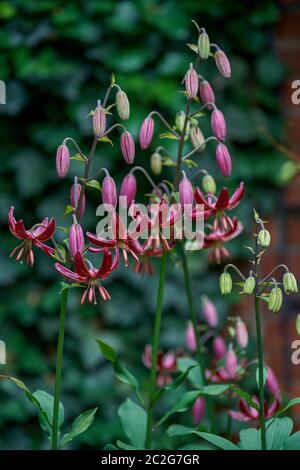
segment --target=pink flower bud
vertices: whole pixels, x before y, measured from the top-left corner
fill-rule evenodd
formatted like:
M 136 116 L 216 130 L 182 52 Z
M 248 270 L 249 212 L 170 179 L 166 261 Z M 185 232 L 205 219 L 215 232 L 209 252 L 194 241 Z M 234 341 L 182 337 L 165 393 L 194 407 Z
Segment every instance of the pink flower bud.
M 227 349 L 225 341 L 221 336 L 216 336 L 213 341 L 213 348 L 214 356 L 217 360 L 221 359 L 225 356 Z
M 179 187 L 179 195 L 181 204 L 184 209 L 185 207 L 185 206 L 191 206 L 193 202 L 193 189 L 192 185 L 190 181 L 186 176 L 184 172 L 183 171 L 183 176 L 180 182 Z M 186 208 L 186 209 L 190 209 L 187 207 Z
M 272 368 L 268 367 L 268 373 L 266 381 L 266 386 L 272 395 L 279 400 L 281 400 L 281 395 L 279 383 L 275 374 Z
M 153 137 L 154 129 L 154 121 L 151 117 L 147 117 L 143 122 L 140 130 L 139 139 L 140 145 L 142 149 L 147 149 L 150 144 Z
M 99 138 L 103 136 L 105 132 L 106 128 L 106 116 L 105 109 L 101 106 L 97 106 L 97 107 L 94 112 L 93 117 L 93 127 L 95 136 Z
M 63 144 L 58 147 L 56 155 L 56 166 L 57 174 L 59 178 L 64 178 L 68 172 L 70 164 L 70 156 L 68 148 L 65 144 Z
M 193 69 L 193 64 L 190 64 L 189 70 L 187 72 L 185 76 L 185 85 L 188 97 L 192 99 L 196 97 L 197 96 L 199 83 L 198 75 L 194 68 Z
M 78 183 L 74 183 L 71 188 L 70 197 L 70 204 L 75 210 L 76 212 L 80 197 L 81 189 L 81 185 Z M 81 203 L 79 217 L 81 218 L 83 215 L 85 211 L 85 196 L 83 193 L 83 197 Z
M 120 192 L 120 197 L 125 198 L 127 199 L 124 201 L 120 198 L 120 203 L 122 207 L 124 207 L 128 208 L 131 204 L 135 197 L 137 188 L 136 177 L 132 174 L 130 173 L 124 177 L 121 187 Z
M 135 156 L 135 146 L 134 141 L 131 135 L 128 131 L 125 131 L 121 134 L 120 143 L 122 154 L 125 160 L 128 164 L 132 164 L 134 160 Z
M 205 320 L 208 326 L 213 327 L 213 328 L 217 326 L 218 322 L 218 314 L 215 305 L 205 296 L 202 297 L 203 315 Z
M 189 351 L 191 352 L 195 352 L 197 348 L 196 339 L 193 326 L 191 322 L 188 322 L 188 324 L 186 330 L 185 337 L 186 345 Z
M 214 92 L 210 84 L 207 80 L 202 80 L 200 83 L 200 96 L 203 103 L 204 104 L 210 103 L 215 103 L 215 97 Z M 206 108 L 210 109 L 213 107 L 209 106 Z
M 237 357 L 235 351 L 231 349 L 229 349 L 226 354 L 225 357 L 225 368 L 229 376 L 229 378 L 234 378 L 236 374 L 237 370 Z
M 216 109 L 212 112 L 211 119 L 211 124 L 214 134 L 217 138 L 219 140 L 224 141 L 226 137 L 226 124 L 223 113 L 220 110 Z
M 195 402 L 192 409 L 193 422 L 195 425 L 200 424 L 200 423 L 203 419 L 205 414 L 205 399 L 202 397 L 198 397 Z
M 222 50 L 218 50 L 215 54 L 215 59 L 216 65 L 221 74 L 226 78 L 229 78 L 231 75 L 231 68 L 230 63 L 226 55 Z
M 116 207 L 117 203 L 117 192 L 115 183 L 112 177 L 108 175 L 103 179 L 102 188 L 102 199 L 104 204 L 108 204 L 114 206 L 112 207 Z
M 229 152 L 227 148 L 224 144 L 220 143 L 219 143 L 216 150 L 216 155 L 217 163 L 221 172 L 224 176 L 229 176 L 231 173 L 232 169 L 232 165 L 231 158 Z
M 248 333 L 247 328 L 244 322 L 240 319 L 238 319 L 236 325 L 236 337 L 238 345 L 243 349 L 247 347 L 248 343 Z
M 72 258 L 74 258 L 76 253 L 79 252 L 83 253 L 84 245 L 84 237 L 82 227 L 77 223 L 73 223 L 70 228 L 69 239 L 69 250 Z

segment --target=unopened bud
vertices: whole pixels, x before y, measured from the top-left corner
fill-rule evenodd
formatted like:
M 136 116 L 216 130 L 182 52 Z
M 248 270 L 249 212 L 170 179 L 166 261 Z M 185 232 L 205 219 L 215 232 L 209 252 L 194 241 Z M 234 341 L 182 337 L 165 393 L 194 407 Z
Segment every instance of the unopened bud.
M 69 237 L 69 249 L 71 257 L 74 258 L 76 253 L 79 252 L 83 253 L 84 245 L 84 237 L 82 227 L 77 223 L 73 223 L 70 228 Z
M 205 144 L 205 139 L 203 134 L 200 128 L 198 127 L 192 126 L 190 132 L 190 137 L 193 147 L 200 153 L 205 150 L 206 145 Z
M 236 337 L 238 345 L 243 349 L 247 347 L 248 343 L 248 333 L 247 328 L 244 322 L 240 319 L 238 319 L 236 325 Z
M 254 291 L 256 283 L 254 276 L 250 275 L 246 280 L 244 283 L 243 290 L 244 293 L 250 295 Z
M 210 52 L 210 42 L 208 34 L 206 32 L 202 32 L 199 36 L 198 43 L 198 51 L 201 58 L 202 59 L 208 59 Z
M 74 209 L 76 213 L 77 211 L 78 205 L 81 199 L 80 209 L 78 216 L 80 218 L 82 217 L 85 211 L 85 207 L 86 203 L 85 202 L 85 195 L 84 192 L 82 198 L 81 198 L 80 197 L 82 189 L 80 188 L 82 188 L 80 183 L 74 183 L 71 188 L 70 197 L 70 204 Z
M 137 188 L 136 177 L 132 174 L 130 173 L 124 177 L 120 190 L 120 197 L 127 198 L 125 199 L 124 200 L 124 205 L 123 203 L 123 199 L 120 199 L 120 203 L 122 207 L 124 207 L 128 208 L 131 204 L 135 197 Z
M 212 112 L 211 119 L 211 123 L 212 129 L 214 133 L 218 140 L 223 141 L 225 140 L 226 136 L 226 124 L 225 119 L 223 114 L 220 110 L 216 109 Z
M 229 152 L 227 148 L 224 144 L 220 143 L 219 143 L 216 149 L 216 157 L 217 163 L 222 174 L 224 177 L 230 176 L 232 169 L 232 165 L 231 158 Z
M 197 96 L 199 83 L 198 75 L 194 68 L 193 69 L 193 64 L 190 64 L 189 70 L 187 72 L 185 76 L 185 85 L 187 94 L 190 99 L 192 99 L 196 97 Z
M 221 359 L 225 356 L 227 349 L 225 341 L 221 336 L 216 336 L 213 341 L 213 348 L 214 356 L 217 360 Z
M 111 176 L 107 175 L 103 180 L 102 187 L 102 199 L 104 204 L 108 204 L 114 206 L 112 207 L 116 207 L 117 203 L 117 193 L 116 186 L 114 180 Z
M 277 287 L 273 287 L 270 293 L 268 303 L 268 308 L 270 311 L 275 313 L 279 311 L 282 305 L 282 302 L 283 298 L 281 289 Z
M 215 59 L 216 65 L 219 71 L 225 78 L 229 78 L 231 75 L 231 68 L 230 63 L 225 53 L 221 50 L 217 50 L 215 54 Z
M 222 295 L 225 295 L 230 293 L 232 289 L 232 280 L 231 275 L 227 272 L 223 272 L 220 277 L 219 284 L 220 290 Z
M 93 117 L 93 127 L 95 136 L 98 138 L 102 137 L 104 135 L 106 128 L 106 114 L 105 109 L 101 106 L 97 106 L 94 112 Z
M 157 175 L 158 175 L 161 173 L 162 169 L 162 158 L 160 153 L 158 152 L 154 152 L 151 156 L 150 160 L 150 164 L 152 172 Z
M 284 289 L 287 294 L 293 293 L 297 293 L 298 291 L 297 282 L 295 277 L 293 273 L 289 272 L 286 272 L 283 277 L 283 283 Z
M 195 334 L 193 326 L 191 322 L 188 322 L 188 324 L 186 330 L 185 337 L 186 345 L 189 351 L 191 352 L 195 352 L 197 348 L 197 346 Z
M 200 85 L 200 96 L 203 103 L 204 104 L 211 103 L 215 103 L 215 97 L 214 92 L 210 84 L 207 80 L 201 80 Z M 211 109 L 212 107 L 213 106 L 208 106 L 207 109 Z
M 139 139 L 140 145 L 142 149 L 144 149 L 148 148 L 152 140 L 154 131 L 154 121 L 151 117 L 147 117 L 143 122 L 140 130 Z
M 56 155 L 56 166 L 57 174 L 59 178 L 63 178 L 67 175 L 70 165 L 70 156 L 68 148 L 65 144 L 63 144 L 58 147 Z
M 237 357 L 235 351 L 231 349 L 229 349 L 226 354 L 225 357 L 225 368 L 228 374 L 229 378 L 233 379 L 236 375 L 238 362 L 237 361 Z
M 200 423 L 203 419 L 205 415 L 205 407 L 206 409 L 205 399 L 202 397 L 198 397 L 195 402 L 193 406 L 192 411 L 193 421 L 194 425 L 200 424 Z
M 215 194 L 216 190 L 216 184 L 214 179 L 211 175 L 207 174 L 205 174 L 202 179 L 202 185 L 205 193 L 214 194 Z
M 217 310 L 214 304 L 205 296 L 203 296 L 202 299 L 203 316 L 207 325 L 213 328 L 217 327 L 218 321 L 218 315 Z
M 119 115 L 122 120 L 128 120 L 130 115 L 130 107 L 128 98 L 126 94 L 123 90 L 119 90 L 116 95 L 116 102 L 117 110 Z
M 269 231 L 265 229 L 263 229 L 259 231 L 258 236 L 258 244 L 263 247 L 267 247 L 270 245 L 271 239 Z
M 184 112 L 182 111 L 176 115 L 176 120 L 175 122 L 177 130 L 181 133 L 183 132 L 185 120 L 186 120 L 186 116 Z M 189 135 L 190 131 L 190 123 L 188 120 L 186 127 L 186 134 Z
M 183 208 L 186 206 L 191 206 L 193 202 L 194 197 L 193 194 L 193 189 L 192 185 L 190 181 L 186 176 L 184 172 L 183 171 L 183 176 L 180 182 L 179 187 L 179 195 L 181 204 Z
M 120 143 L 121 151 L 126 163 L 131 164 L 133 163 L 135 156 L 135 146 L 134 141 L 131 134 L 127 131 L 125 131 L 121 134 Z

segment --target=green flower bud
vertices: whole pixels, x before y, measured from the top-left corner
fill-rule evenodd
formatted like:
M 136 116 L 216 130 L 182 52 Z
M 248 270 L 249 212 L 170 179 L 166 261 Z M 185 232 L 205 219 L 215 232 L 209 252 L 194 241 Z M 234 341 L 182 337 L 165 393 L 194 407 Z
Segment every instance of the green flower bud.
M 214 179 L 211 175 L 207 174 L 203 176 L 202 181 L 202 185 L 205 193 L 215 194 L 216 190 L 216 184 Z
M 184 125 L 185 119 L 185 113 L 182 111 L 176 115 L 176 120 L 175 122 L 177 130 L 181 133 L 182 133 Z M 186 129 L 186 134 L 189 135 L 190 131 L 190 122 L 188 121 Z
M 270 234 L 267 229 L 263 229 L 259 231 L 258 236 L 258 244 L 263 247 L 267 247 L 270 245 L 271 239 Z
M 230 274 L 226 272 L 223 272 L 220 277 L 219 283 L 219 287 L 222 295 L 225 295 L 230 293 L 232 289 L 232 279 Z
M 162 158 L 160 154 L 161 153 L 155 152 L 151 155 L 150 159 L 150 163 L 151 169 L 154 174 L 158 175 L 161 173 L 162 169 Z
M 200 34 L 198 41 L 198 51 L 201 58 L 202 59 L 208 59 L 210 52 L 210 42 L 209 37 L 206 32 L 204 32 Z
M 128 98 L 125 92 L 121 90 L 119 90 L 116 95 L 116 102 L 117 110 L 119 115 L 122 120 L 128 120 L 130 115 L 130 107 Z
M 253 291 L 255 287 L 256 282 L 254 276 L 252 276 L 250 275 L 246 280 L 244 284 L 243 291 L 244 293 L 249 295 L 252 294 Z
M 270 311 L 275 313 L 279 311 L 282 305 L 283 298 L 281 289 L 277 287 L 273 287 L 270 293 L 268 303 L 268 308 Z
M 205 139 L 203 134 L 200 128 L 192 126 L 191 128 L 190 135 L 190 139 L 195 150 L 196 148 L 198 153 L 203 152 L 205 149 L 205 145 L 204 143 Z
M 293 293 L 297 293 L 298 291 L 297 282 L 295 277 L 293 273 L 289 272 L 286 272 L 283 277 L 283 283 L 284 289 L 287 294 Z

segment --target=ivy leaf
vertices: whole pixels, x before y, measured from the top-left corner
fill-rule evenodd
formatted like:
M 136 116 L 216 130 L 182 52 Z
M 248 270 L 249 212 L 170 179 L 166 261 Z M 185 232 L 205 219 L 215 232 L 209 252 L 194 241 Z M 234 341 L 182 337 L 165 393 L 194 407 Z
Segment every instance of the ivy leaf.
M 96 408 L 85 411 L 76 418 L 72 424 L 70 432 L 65 434 L 62 439 L 60 444 L 60 448 L 63 448 L 67 443 L 71 441 L 76 437 L 86 431 L 91 425 L 93 423 L 95 414 L 97 410 L 97 408 Z

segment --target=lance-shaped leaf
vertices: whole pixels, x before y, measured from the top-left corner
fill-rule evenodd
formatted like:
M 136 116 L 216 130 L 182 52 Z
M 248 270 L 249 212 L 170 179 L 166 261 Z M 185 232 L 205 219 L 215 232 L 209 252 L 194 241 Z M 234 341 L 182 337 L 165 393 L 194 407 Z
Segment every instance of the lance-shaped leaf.
M 67 443 L 71 441 L 79 435 L 86 431 L 90 426 L 93 423 L 95 414 L 97 410 L 97 408 L 93 408 L 95 409 L 88 410 L 84 412 L 77 417 L 72 424 L 70 432 L 65 434 L 62 439 L 60 444 L 60 448 L 63 448 Z

